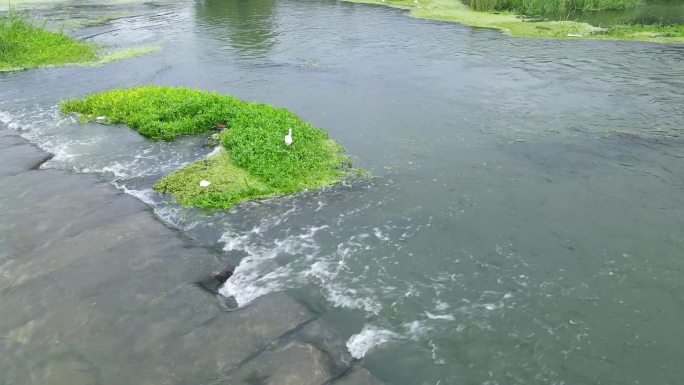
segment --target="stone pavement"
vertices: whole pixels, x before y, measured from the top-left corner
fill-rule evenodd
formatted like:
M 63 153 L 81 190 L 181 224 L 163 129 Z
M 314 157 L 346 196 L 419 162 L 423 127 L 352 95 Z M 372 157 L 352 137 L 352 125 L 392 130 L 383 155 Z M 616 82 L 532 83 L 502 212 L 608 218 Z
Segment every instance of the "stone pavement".
M 178 232 L 159 221 L 145 204 L 90 175 L 38 169 L 50 156 L 26 141 L 14 131 L 0 131 L 0 385 L 81 385 L 92 384 L 153 385 L 236 384 L 264 385 L 381 384 L 364 369 L 354 363 L 344 346 L 344 341 L 303 306 L 285 293 L 268 295 L 239 310 L 227 311 L 213 294 L 195 284 L 226 268 L 212 252 L 192 245 Z

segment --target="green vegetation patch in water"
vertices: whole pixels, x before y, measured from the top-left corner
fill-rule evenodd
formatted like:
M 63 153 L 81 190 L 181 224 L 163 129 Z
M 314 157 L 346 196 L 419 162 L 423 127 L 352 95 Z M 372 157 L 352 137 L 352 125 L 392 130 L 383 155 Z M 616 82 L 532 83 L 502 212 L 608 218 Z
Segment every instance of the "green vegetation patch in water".
M 50 32 L 36 26 L 29 20 L 23 16 L 11 11 L 6 15 L 0 17 L 0 71 L 22 69 L 50 65 L 56 65 L 72 63 L 79 63 L 93 61 L 97 59 L 96 47 L 91 44 L 75 40 L 61 33 Z
M 507 10 L 480 12 L 457 0 L 345 0 L 349 2 L 377 4 L 409 10 L 412 17 L 457 22 L 477 27 L 498 29 L 511 36 L 544 38 L 579 39 L 636 40 L 663 43 L 684 43 L 684 29 L 679 25 L 670 26 L 654 25 L 645 25 L 635 26 L 629 25 L 604 27 L 596 27 L 584 22 L 560 20 L 556 21 L 538 21 L 523 17 L 518 13 Z
M 350 163 L 341 146 L 329 138 L 326 132 L 309 124 L 290 111 L 269 105 L 243 101 L 232 96 L 180 87 L 148 86 L 111 90 L 81 98 L 62 102 L 61 109 L 64 113 L 80 113 L 82 120 L 91 121 L 104 117 L 111 123 L 124 123 L 146 137 L 159 140 L 170 140 L 183 134 L 197 134 L 223 128 L 219 135 L 222 151 L 206 159 L 194 162 L 165 177 L 154 186 L 155 190 L 173 195 L 179 203 L 207 208 L 226 208 L 241 201 L 317 188 L 339 182 L 351 172 Z M 283 139 L 292 129 L 292 144 L 287 146 Z M 199 181 L 210 181 L 210 186 L 201 187 Z
M 273 195 L 275 192 L 258 179 L 252 176 L 245 170 L 234 165 L 231 161 L 230 156 L 226 150 L 222 149 L 218 153 L 210 155 L 207 159 L 197 160 L 164 177 L 154 185 L 154 190 L 162 193 L 171 194 L 180 204 L 208 208 L 225 209 L 230 207 L 234 204 L 242 201 L 263 198 Z M 209 185 L 204 187 L 200 186 L 200 181 L 210 181 Z
M 220 125 L 225 125 L 242 111 L 247 104 L 232 96 L 194 90 L 186 88 L 161 87 L 147 86 L 112 90 L 90 95 L 84 98 L 68 100 L 61 103 L 61 110 L 66 113 L 80 113 L 82 121 L 94 121 L 100 116 L 105 116 L 110 123 L 122 123 L 136 130 L 143 136 L 158 140 L 170 140 L 180 135 L 198 134 L 214 129 Z

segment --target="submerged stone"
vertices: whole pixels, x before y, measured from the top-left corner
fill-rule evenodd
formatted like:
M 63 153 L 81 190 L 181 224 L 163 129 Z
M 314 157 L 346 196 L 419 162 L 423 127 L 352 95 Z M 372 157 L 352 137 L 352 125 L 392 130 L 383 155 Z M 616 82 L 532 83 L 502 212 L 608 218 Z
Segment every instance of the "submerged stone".
M 383 383 L 373 376 L 364 368 L 356 366 L 351 369 L 346 373 L 331 383 L 334 385 L 382 385 Z
M 223 283 L 232 276 L 234 269 L 233 267 L 229 267 L 216 272 L 214 272 L 211 276 L 201 279 L 196 283 L 203 289 L 215 295 L 219 295 L 219 289 Z
M 0 223 L 0 259 L 3 271 L 0 275 L 0 308 L 17 310 L 1 313 L 0 334 L 7 337 L 0 348 L 0 378 L 13 384 L 45 383 L 56 384 L 158 384 L 179 385 L 210 382 L 234 373 L 240 378 L 250 378 L 253 367 L 259 367 L 259 375 L 300 385 L 329 379 L 334 363 L 326 349 L 314 345 L 314 336 L 325 338 L 332 335 L 313 325 L 313 315 L 303 305 L 284 293 L 269 294 L 240 309 L 228 312 L 211 296 L 192 283 L 205 276 L 218 285 L 230 277 L 232 269 L 217 265 L 217 258 L 204 249 L 191 246 L 173 231 L 158 221 L 143 203 L 90 176 L 73 174 L 55 170 L 35 170 L 5 149 L 23 147 L 36 155 L 37 149 L 18 136 L 0 133 L 0 163 L 16 171 L 0 175 L 0 189 L 9 194 L 0 196 L 3 219 Z M 307 338 L 289 340 L 286 346 L 277 343 L 298 332 Z
M 319 385 L 324 383 L 332 377 L 329 360 L 325 353 L 312 344 L 299 342 L 292 342 L 273 350 L 264 352 L 230 374 L 230 383 L 244 385 L 258 384 L 263 385 Z

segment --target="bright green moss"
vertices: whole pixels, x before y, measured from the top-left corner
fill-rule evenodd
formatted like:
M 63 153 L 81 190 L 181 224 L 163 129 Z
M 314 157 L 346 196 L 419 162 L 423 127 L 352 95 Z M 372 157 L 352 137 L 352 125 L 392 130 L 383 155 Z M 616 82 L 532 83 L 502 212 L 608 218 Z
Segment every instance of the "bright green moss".
M 276 192 L 241 168 L 233 164 L 227 151 L 222 150 L 218 153 L 210 156 L 206 159 L 195 161 L 164 177 L 155 184 L 154 190 L 163 193 L 171 194 L 180 204 L 209 208 L 223 209 L 228 208 L 238 202 L 266 197 L 275 194 Z M 210 186 L 200 187 L 200 181 L 210 181 Z
M 201 133 L 212 129 L 219 124 L 225 124 L 245 103 L 233 97 L 183 88 L 147 86 L 124 89 L 117 89 L 91 95 L 81 99 L 74 99 L 61 103 L 61 110 L 66 113 L 75 112 L 81 114 L 82 120 L 93 121 L 99 116 L 105 116 L 110 123 L 122 123 L 136 130 L 142 135 L 153 139 L 170 140 L 179 135 Z
M 220 135 L 223 152 L 208 159 L 192 163 L 165 177 L 155 185 L 155 190 L 172 194 L 180 203 L 208 208 L 226 208 L 240 201 L 316 188 L 341 181 L 351 170 L 347 157 L 340 146 L 328 137 L 326 132 L 309 124 L 288 110 L 267 105 L 243 101 L 232 96 L 179 87 L 150 86 L 111 90 L 60 103 L 64 113 L 80 113 L 82 119 L 87 121 L 102 116 L 112 123 L 123 123 L 152 139 L 170 140 L 179 135 L 204 133 L 225 126 Z M 293 144 L 285 146 L 284 137 L 292 128 Z M 212 182 L 209 187 L 199 187 L 200 180 Z

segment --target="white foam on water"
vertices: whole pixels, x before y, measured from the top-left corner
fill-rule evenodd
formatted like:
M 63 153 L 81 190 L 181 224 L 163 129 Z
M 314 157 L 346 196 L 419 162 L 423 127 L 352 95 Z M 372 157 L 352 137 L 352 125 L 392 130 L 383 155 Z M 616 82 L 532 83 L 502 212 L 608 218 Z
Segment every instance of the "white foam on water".
M 368 296 L 359 295 L 357 291 L 349 288 L 342 284 L 328 284 L 323 287 L 326 299 L 336 306 L 349 309 L 359 309 L 371 313 L 378 314 L 383 306 L 374 299 Z
M 376 227 L 376 228 L 373 229 L 374 233 L 374 234 L 379 240 L 383 241 L 387 241 L 390 239 L 389 236 L 388 236 L 384 234 L 383 233 L 381 229 Z
M 8 129 L 15 130 L 20 130 L 26 128 L 27 122 L 22 121 L 22 118 L 24 118 L 25 114 L 15 113 L 9 111 L 3 110 L 0 113 L 0 122 L 6 125 Z
M 426 320 L 413 320 L 415 321 L 403 323 L 403 326 L 409 338 L 416 341 L 420 340 L 432 330 L 432 328 L 428 326 Z
M 111 164 L 92 167 L 84 167 L 80 169 L 80 172 L 87 173 L 95 173 L 110 174 L 116 179 L 123 179 L 135 176 L 142 175 L 146 175 L 143 173 L 139 173 L 137 167 L 137 162 L 134 160 L 125 163 L 119 162 L 115 162 Z M 71 153 L 70 156 L 74 156 Z
M 298 234 L 288 236 L 274 241 L 272 247 L 260 245 L 257 241 L 264 229 L 258 226 L 247 233 L 242 235 L 234 235 L 228 232 L 223 234 L 221 240 L 224 244 L 224 251 L 240 250 L 248 254 L 240 262 L 229 279 L 224 284 L 219 291 L 222 295 L 235 298 L 239 306 L 244 306 L 255 299 L 268 293 L 285 289 L 299 283 L 289 264 L 272 268 L 263 268 L 272 266 L 275 259 L 284 254 L 295 258 L 300 257 L 311 259 L 316 255 L 320 249 L 314 239 L 315 234 L 329 226 L 310 226 Z
M 440 300 L 435 300 L 435 309 L 438 311 L 442 311 L 447 309 L 448 307 L 449 309 L 449 305 L 447 302 Z
M 0 110 L 0 122 L 1 122 L 6 125 L 10 125 L 9 124 L 12 120 L 12 115 L 7 111 Z
M 383 308 L 380 304 L 372 295 L 366 294 L 350 286 L 344 279 L 337 279 L 342 272 L 349 270 L 347 266 L 347 260 L 360 250 L 364 250 L 368 247 L 362 243 L 363 239 L 367 238 L 367 234 L 361 234 L 352 237 L 346 242 L 338 244 L 336 251 L 333 255 L 322 258 L 313 263 L 310 268 L 302 273 L 303 278 L 308 281 L 313 281 L 321 287 L 325 298 L 337 307 L 352 309 L 358 309 L 377 314 Z
M 114 186 L 125 193 L 134 197 L 138 199 L 144 203 L 154 207 L 155 202 L 154 198 L 154 191 L 150 189 L 145 189 L 141 190 L 131 189 L 128 188 L 124 185 L 118 185 L 115 180 Z
M 425 315 L 430 319 L 439 320 L 446 320 L 451 321 L 455 320 L 455 317 L 453 315 L 449 314 L 442 315 L 434 314 L 431 313 L 427 311 L 424 311 Z
M 316 240 L 316 234 L 334 235 L 333 230 L 327 226 L 310 226 L 294 231 L 290 228 L 286 229 L 286 236 L 273 240 L 272 232 L 276 230 L 296 208 L 292 208 L 283 215 L 274 216 L 265 220 L 260 224 L 245 232 L 226 231 L 221 238 L 225 251 L 240 251 L 246 254 L 235 269 L 234 273 L 219 290 L 222 295 L 234 297 L 240 307 L 261 296 L 276 291 L 313 284 L 321 288 L 321 293 L 335 307 L 363 310 L 370 313 L 378 314 L 383 307 L 376 297 L 375 289 L 367 287 L 350 288 L 348 260 L 361 251 L 367 250 L 369 245 L 362 242 L 369 237 L 367 233 L 361 233 L 337 245 L 336 249 L 324 253 Z
M 396 333 L 386 329 L 378 328 L 372 325 L 365 325 L 360 333 L 358 333 L 351 336 L 346 343 L 346 346 L 352 357 L 359 359 L 365 357 L 367 353 L 379 345 L 383 344 L 392 340 L 400 338 L 400 336 Z
M 219 146 L 214 147 L 212 151 L 208 154 L 207 153 L 207 157 L 210 157 L 217 154 L 221 152 L 222 148 L 223 147 L 219 145 Z

